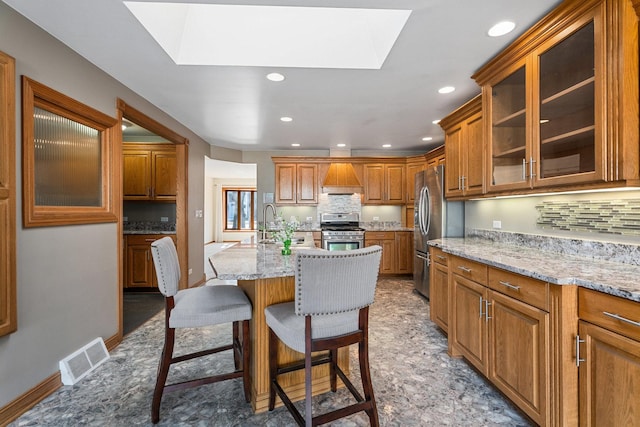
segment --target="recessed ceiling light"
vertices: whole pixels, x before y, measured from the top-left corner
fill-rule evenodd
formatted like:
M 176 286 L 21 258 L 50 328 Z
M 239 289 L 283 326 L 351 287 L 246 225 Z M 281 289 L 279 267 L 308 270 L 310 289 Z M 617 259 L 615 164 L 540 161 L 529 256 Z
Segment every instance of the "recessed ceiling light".
M 422 141 L 430 141 L 434 138 L 430 137 L 426 137 L 422 138 Z
M 440 120 L 438 119 L 431 122 L 434 124 L 439 124 Z
M 391 146 L 391 144 L 383 144 L 382 147 L 385 148 L 390 148 Z
M 488 31 L 488 35 L 492 37 L 498 37 L 506 34 L 512 31 L 515 27 L 515 23 L 508 21 L 503 21 L 498 23 L 491 27 Z
M 291 146 L 294 147 L 298 147 L 301 145 L 298 143 L 292 143 Z
M 338 145 L 336 146 L 341 148 L 346 146 L 347 145 L 343 143 L 338 143 L 340 144 L 336 144 Z
M 285 78 L 283 74 L 277 73 L 273 72 L 275 73 L 271 73 L 267 74 L 266 78 L 271 81 L 278 82 L 280 82 L 284 80 Z
M 447 94 L 452 92 L 455 91 L 455 87 L 451 86 L 446 86 L 441 88 L 437 91 L 441 94 Z
M 290 117 L 284 116 L 279 119 L 283 122 L 291 122 L 293 119 Z

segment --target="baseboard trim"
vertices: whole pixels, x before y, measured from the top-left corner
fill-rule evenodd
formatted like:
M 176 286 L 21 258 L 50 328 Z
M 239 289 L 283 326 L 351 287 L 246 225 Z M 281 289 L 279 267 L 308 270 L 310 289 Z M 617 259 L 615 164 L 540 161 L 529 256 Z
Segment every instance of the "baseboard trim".
M 18 418 L 61 387 L 62 385 L 60 372 L 56 372 L 34 387 L 15 399 L 4 407 L 0 408 L 0 427 L 4 427 Z M 110 351 L 118 345 L 122 340 L 121 334 L 116 334 L 105 341 L 106 348 Z
M 46 379 L 35 387 L 28 391 L 0 409 L 0 426 L 5 426 L 19 417 L 62 386 L 61 377 L 60 372 L 57 372 Z

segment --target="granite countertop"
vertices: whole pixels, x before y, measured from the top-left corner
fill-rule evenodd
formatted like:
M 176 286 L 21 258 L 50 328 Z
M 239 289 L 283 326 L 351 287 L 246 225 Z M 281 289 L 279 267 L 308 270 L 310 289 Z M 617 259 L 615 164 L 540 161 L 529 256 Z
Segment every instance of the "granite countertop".
M 640 266 L 636 265 L 608 261 L 579 256 L 561 254 L 549 251 L 544 251 L 523 246 L 500 243 L 479 238 L 445 238 L 428 241 L 429 245 L 440 248 L 447 253 L 483 263 L 492 266 L 557 285 L 575 285 L 640 302 Z
M 374 227 L 370 227 L 364 226 L 365 231 L 380 231 L 384 232 L 387 231 L 391 232 L 398 231 L 414 231 L 414 227 L 406 227 L 398 226 L 379 228 Z
M 281 254 L 282 245 L 256 243 L 249 241 L 236 244 L 211 256 L 210 259 L 214 267 L 218 279 L 227 280 L 250 280 L 294 276 L 294 254 L 285 256 Z M 309 246 L 305 246 L 301 245 L 292 245 L 292 251 L 315 249 Z
M 177 231 L 173 230 L 123 230 L 123 234 L 127 235 L 138 234 L 154 234 L 171 235 L 175 235 Z

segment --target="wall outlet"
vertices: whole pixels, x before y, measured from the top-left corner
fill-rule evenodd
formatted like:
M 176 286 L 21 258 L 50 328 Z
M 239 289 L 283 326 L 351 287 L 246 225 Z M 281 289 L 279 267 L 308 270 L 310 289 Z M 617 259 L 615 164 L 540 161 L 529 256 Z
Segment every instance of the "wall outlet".
M 202 218 L 203 216 L 203 210 L 199 209 L 197 210 L 195 210 L 195 217 L 198 218 Z
M 496 229 L 500 229 L 502 228 L 501 221 L 497 220 L 493 220 L 493 228 Z
M 373 221 L 378 221 L 379 220 L 379 216 L 374 216 L 373 219 Z
M 189 268 L 188 271 L 188 275 L 191 275 L 193 271 L 192 268 Z
M 160 217 L 160 221 L 163 222 L 168 222 L 168 217 Z
M 306 218 L 307 221 L 312 221 L 313 219 L 313 217 L 309 216 L 307 217 Z
M 123 222 L 127 222 L 128 221 L 128 217 L 127 216 L 123 216 Z

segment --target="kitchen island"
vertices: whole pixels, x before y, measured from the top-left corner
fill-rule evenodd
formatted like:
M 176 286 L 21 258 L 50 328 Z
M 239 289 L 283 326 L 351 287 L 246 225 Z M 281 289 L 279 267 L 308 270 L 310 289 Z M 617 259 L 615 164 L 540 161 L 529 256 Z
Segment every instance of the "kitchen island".
M 251 387 L 251 403 L 255 412 L 263 412 L 268 409 L 269 387 L 268 354 L 268 327 L 265 319 L 264 310 L 267 306 L 294 300 L 294 255 L 282 256 L 278 245 L 242 242 L 209 257 L 218 280 L 237 280 L 238 284 L 248 296 L 253 306 L 251 325 L 251 359 L 250 363 Z M 304 370 L 281 375 L 279 381 L 292 401 L 302 400 L 305 396 Z M 313 367 L 313 395 L 330 391 L 329 372 L 328 365 Z M 280 343 L 278 351 L 278 364 L 281 365 L 304 359 L 304 354 L 293 351 Z M 348 348 L 339 349 L 338 358 L 340 366 L 346 374 L 349 369 L 349 359 Z M 309 249 L 303 246 L 292 247 L 294 251 Z M 277 397 L 276 406 L 282 404 Z

